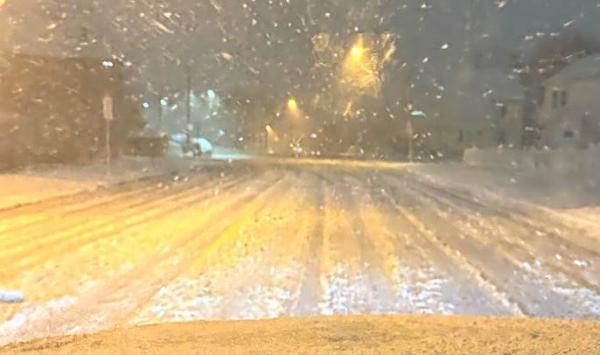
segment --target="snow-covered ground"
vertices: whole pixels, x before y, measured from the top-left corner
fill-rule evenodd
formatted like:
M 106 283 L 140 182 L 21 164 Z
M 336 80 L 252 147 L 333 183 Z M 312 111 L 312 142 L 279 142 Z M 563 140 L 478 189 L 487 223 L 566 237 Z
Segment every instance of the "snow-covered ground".
M 449 163 L 441 164 L 416 165 L 410 169 L 426 179 L 443 185 L 471 191 L 474 195 L 483 198 L 491 198 L 507 206 L 520 206 L 524 208 L 535 209 L 565 220 L 565 222 L 585 226 L 600 228 L 600 172 L 598 176 L 589 175 L 583 176 L 577 173 L 569 172 L 549 172 L 545 169 L 523 169 L 516 166 L 509 168 L 504 168 L 466 165 Z
M 135 180 L 146 177 L 159 176 L 187 170 L 198 164 L 192 160 L 170 156 L 163 158 L 123 157 L 113 160 L 109 174 L 105 163 L 101 161 L 87 165 L 54 165 L 36 166 L 10 173 L 0 174 L 0 209 L 8 208 L 19 205 L 45 200 L 50 198 L 92 190 L 102 187 Z
M 571 174 L 549 174 L 544 171 L 524 171 L 516 169 L 496 169 L 484 167 L 471 166 L 455 163 L 434 164 L 415 166 L 413 171 L 430 176 L 443 183 L 470 188 L 482 192 L 487 192 L 527 201 L 544 206 L 561 209 L 575 209 L 588 207 L 600 204 L 600 175 L 595 179 L 585 179 Z
M 600 319 L 600 227 L 594 224 L 574 225 L 555 210 L 475 184 L 488 173 L 469 174 L 464 166 L 444 165 L 435 166 L 374 164 L 372 168 L 347 162 L 301 165 L 298 159 L 296 164 L 224 164 L 221 168 L 179 179 L 142 182 L 97 192 L 91 196 L 81 194 L 65 202 L 47 202 L 0 212 L 0 284 L 3 289 L 21 291 L 25 302 L 0 305 L 0 344 L 39 337 L 91 332 L 130 325 L 201 320 L 263 319 L 293 316 L 367 314 L 396 314 L 523 315 L 527 316 Z
M 474 149 L 468 150 L 465 154 L 465 164 L 449 164 L 422 166 L 423 171 L 431 171 L 435 176 L 442 178 L 446 177 L 447 182 L 462 183 L 469 186 L 482 187 L 504 194 L 555 208 L 569 209 L 600 205 L 600 146 L 589 148 L 585 150 L 534 150 L 496 149 L 482 150 Z

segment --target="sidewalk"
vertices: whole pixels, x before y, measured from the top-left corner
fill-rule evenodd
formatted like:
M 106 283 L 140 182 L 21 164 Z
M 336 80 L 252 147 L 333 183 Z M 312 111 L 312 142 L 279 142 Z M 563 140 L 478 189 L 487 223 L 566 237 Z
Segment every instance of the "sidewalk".
M 50 198 L 77 193 L 124 182 L 140 179 L 146 177 L 159 176 L 187 170 L 194 166 L 194 162 L 187 159 L 172 157 L 159 158 L 121 157 L 113 162 L 110 175 L 107 175 L 106 166 L 101 162 L 96 162 L 90 165 L 68 165 L 38 166 L 24 169 L 20 171 L 6 174 L 0 174 L 0 210 L 20 205 L 39 201 Z

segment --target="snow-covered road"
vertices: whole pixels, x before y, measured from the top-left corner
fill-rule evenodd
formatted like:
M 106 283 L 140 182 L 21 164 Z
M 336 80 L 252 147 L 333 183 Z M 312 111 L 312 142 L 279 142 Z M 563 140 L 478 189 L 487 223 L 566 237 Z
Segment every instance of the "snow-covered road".
M 572 223 L 563 215 L 449 185 L 402 166 L 377 170 L 342 163 L 329 166 L 291 165 L 216 167 L 193 175 L 141 182 L 60 198 L 0 211 L 0 289 L 17 290 L 25 296 L 25 303 L 0 304 L 0 344 L 34 338 L 95 331 L 128 325 L 193 320 L 263 319 L 284 316 L 405 313 L 511 315 L 600 319 L 600 225 Z

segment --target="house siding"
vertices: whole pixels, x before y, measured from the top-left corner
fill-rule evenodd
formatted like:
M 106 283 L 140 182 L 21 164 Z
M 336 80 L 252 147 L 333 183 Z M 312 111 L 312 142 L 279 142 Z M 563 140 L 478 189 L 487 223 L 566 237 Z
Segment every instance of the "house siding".
M 569 147 L 584 148 L 591 145 L 600 143 L 600 78 L 581 80 L 565 83 L 557 83 L 549 82 L 546 87 L 545 99 L 539 113 L 539 122 L 542 128 L 542 143 L 552 148 Z

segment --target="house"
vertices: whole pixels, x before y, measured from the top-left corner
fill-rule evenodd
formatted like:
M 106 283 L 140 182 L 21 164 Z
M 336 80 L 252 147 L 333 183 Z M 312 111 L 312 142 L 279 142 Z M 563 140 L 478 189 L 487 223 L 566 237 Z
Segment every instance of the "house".
M 61 58 L 26 54 L 8 53 L 0 53 L 0 96 L 2 104 L 0 111 L 0 140 L 4 141 L 0 147 L 0 156 L 6 162 L 10 156 L 11 164 L 20 163 L 56 163 L 85 162 L 105 154 L 104 144 L 106 125 L 103 109 L 103 99 L 108 96 L 113 99 L 115 120 L 111 124 L 113 153 L 117 152 L 125 141 L 129 131 L 137 127 L 141 121 L 141 117 L 126 91 L 126 82 L 121 65 L 116 62 L 99 60 L 92 58 Z
M 538 109 L 537 118 L 541 131 L 541 143 L 551 148 L 583 148 L 600 143 L 600 55 L 586 57 L 569 65 L 555 75 L 544 82 L 544 88 L 543 99 Z
M 446 124 L 446 129 L 440 123 L 438 130 L 443 129 L 440 139 L 451 145 L 463 148 L 475 147 L 484 148 L 503 146 L 519 148 L 523 146 L 524 119 L 523 111 L 525 95 L 518 77 L 506 69 L 493 67 L 487 68 L 472 67 L 463 69 L 459 76 L 460 85 L 451 91 L 462 93 L 461 96 L 451 96 L 447 98 L 451 105 L 446 112 L 451 118 Z
M 483 148 L 502 146 L 517 148 L 523 147 L 523 133 L 525 128 L 523 110 L 525 97 L 523 88 L 518 77 L 505 69 L 492 67 L 476 69 L 472 75 L 474 79 L 471 88 L 472 102 L 464 108 L 474 111 L 476 106 L 479 114 L 488 124 L 483 127 L 483 132 L 479 132 L 477 139 L 472 141 L 472 145 Z

